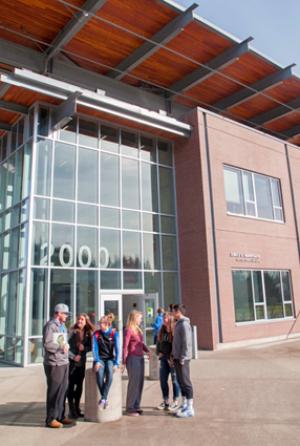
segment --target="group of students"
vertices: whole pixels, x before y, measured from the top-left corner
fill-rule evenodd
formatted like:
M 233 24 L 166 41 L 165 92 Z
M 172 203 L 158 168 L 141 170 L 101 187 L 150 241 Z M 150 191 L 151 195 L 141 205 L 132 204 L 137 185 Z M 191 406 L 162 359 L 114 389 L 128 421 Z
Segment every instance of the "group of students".
M 100 410 L 107 410 L 109 403 L 109 392 L 113 379 L 114 372 L 119 368 L 120 344 L 119 332 L 113 327 L 113 315 L 104 316 L 100 318 L 98 330 L 91 322 L 87 314 L 83 313 L 78 316 L 75 324 L 71 328 L 68 337 L 65 323 L 69 314 L 68 306 L 64 304 L 58 304 L 55 308 L 53 318 L 44 326 L 43 335 L 44 357 L 44 368 L 47 380 L 46 427 L 57 428 L 74 424 L 74 420 L 84 416 L 80 408 L 80 401 L 82 393 L 86 364 L 86 356 L 89 351 L 93 352 L 93 367 L 100 395 L 99 406 Z M 189 320 L 185 315 L 186 310 L 184 305 L 174 305 L 172 312 L 164 313 L 162 317 L 162 323 L 157 335 L 157 352 L 160 362 L 160 379 L 163 401 L 157 408 L 173 411 L 176 417 L 185 418 L 194 416 L 193 401 L 193 389 L 190 377 L 189 363 L 191 358 L 192 344 L 191 326 Z M 149 357 L 151 353 L 144 341 L 143 332 L 141 326 L 143 317 L 141 312 L 134 310 L 130 312 L 124 333 L 122 362 L 121 371 L 127 369 L 128 381 L 126 404 L 126 411 L 129 416 L 137 417 L 142 415 L 141 403 L 144 381 L 144 358 L 145 354 Z M 173 389 L 173 403 L 169 403 L 169 389 L 168 380 L 171 374 Z M 69 417 L 65 417 L 65 403 L 67 397 L 69 405 Z M 181 406 L 179 402 L 180 392 L 182 397 Z

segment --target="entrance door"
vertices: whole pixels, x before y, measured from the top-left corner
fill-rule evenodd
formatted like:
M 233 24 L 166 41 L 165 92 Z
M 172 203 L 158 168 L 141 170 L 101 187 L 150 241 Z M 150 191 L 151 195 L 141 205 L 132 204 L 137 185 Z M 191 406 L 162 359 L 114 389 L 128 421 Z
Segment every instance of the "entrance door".
M 122 295 L 116 295 L 101 295 L 100 300 L 100 316 L 107 315 L 112 312 L 115 318 L 112 325 L 119 333 L 120 342 L 119 351 L 119 359 L 121 363 L 123 340 L 122 310 Z
M 145 332 L 145 336 L 147 345 L 152 345 L 153 343 L 153 329 L 152 325 L 156 317 L 156 313 L 158 306 L 159 301 L 158 298 L 158 293 L 153 293 L 149 294 L 145 294 L 143 295 L 144 299 L 144 310 Z

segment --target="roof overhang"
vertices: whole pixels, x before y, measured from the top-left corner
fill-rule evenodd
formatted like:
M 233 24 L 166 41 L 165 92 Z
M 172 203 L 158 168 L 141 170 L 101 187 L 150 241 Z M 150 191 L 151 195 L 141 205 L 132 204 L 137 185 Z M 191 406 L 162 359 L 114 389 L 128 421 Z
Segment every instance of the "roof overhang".
M 1 73 L 0 78 L 1 82 L 23 88 L 64 101 L 66 106 L 62 106 L 59 115 L 59 119 L 56 119 L 55 126 L 62 123 L 77 111 L 77 105 L 107 113 L 142 125 L 151 128 L 155 128 L 171 134 L 183 137 L 189 137 L 192 129 L 190 125 L 168 116 L 163 112 L 157 112 L 141 107 L 107 96 L 104 91 L 96 92 L 81 88 L 75 85 L 61 81 L 57 79 L 35 73 L 25 69 L 15 69 L 13 73 Z

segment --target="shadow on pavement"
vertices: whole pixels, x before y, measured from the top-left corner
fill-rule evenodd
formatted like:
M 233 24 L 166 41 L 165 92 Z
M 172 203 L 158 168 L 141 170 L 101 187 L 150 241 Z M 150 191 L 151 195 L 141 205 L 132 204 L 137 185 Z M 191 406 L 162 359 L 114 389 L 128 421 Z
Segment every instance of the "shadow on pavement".
M 45 403 L 35 402 L 26 403 L 14 402 L 4 404 L 0 405 L 0 425 L 27 427 L 45 427 Z

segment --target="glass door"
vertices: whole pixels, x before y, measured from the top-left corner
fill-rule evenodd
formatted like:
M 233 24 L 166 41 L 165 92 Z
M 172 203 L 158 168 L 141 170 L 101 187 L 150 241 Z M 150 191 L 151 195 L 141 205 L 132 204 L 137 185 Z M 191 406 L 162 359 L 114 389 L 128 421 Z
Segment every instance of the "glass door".
M 104 315 L 113 315 L 112 327 L 116 329 L 119 333 L 120 341 L 119 351 L 120 361 L 121 364 L 123 337 L 122 311 L 122 294 L 117 294 L 115 295 L 100 295 L 100 317 Z
M 147 345 L 152 345 L 153 343 L 153 329 L 152 325 L 156 317 L 159 300 L 158 299 L 158 293 L 153 293 L 149 294 L 145 294 L 143 297 L 144 297 L 144 312 L 145 332 L 145 336 Z

